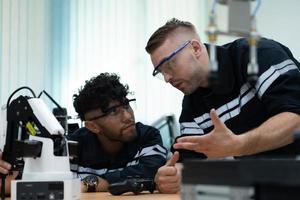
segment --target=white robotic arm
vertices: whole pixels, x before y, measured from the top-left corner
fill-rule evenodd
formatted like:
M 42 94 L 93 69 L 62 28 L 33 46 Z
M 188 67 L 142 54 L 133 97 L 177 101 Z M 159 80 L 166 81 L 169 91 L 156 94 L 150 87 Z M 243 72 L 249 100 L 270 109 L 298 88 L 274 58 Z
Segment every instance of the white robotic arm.
M 61 125 L 47 107 L 42 99 L 20 96 L 10 103 L 10 96 L 6 109 L 7 115 L 6 142 L 4 148 L 3 159 L 12 164 L 14 170 L 19 170 L 17 166 L 19 158 L 24 158 L 24 168 L 21 180 L 12 181 L 11 189 L 11 195 L 12 199 L 18 199 L 31 194 L 33 199 L 38 199 L 43 196 L 46 199 L 56 198 L 63 199 L 79 199 L 80 191 L 80 179 L 74 178 L 70 168 L 68 143 L 64 135 L 65 131 Z
M 47 130 L 50 135 L 64 135 L 64 129 L 47 107 L 43 100 L 42 99 L 36 98 L 32 98 L 27 100 L 33 112 L 34 116 L 36 116 L 37 120 L 39 120 L 40 124 Z

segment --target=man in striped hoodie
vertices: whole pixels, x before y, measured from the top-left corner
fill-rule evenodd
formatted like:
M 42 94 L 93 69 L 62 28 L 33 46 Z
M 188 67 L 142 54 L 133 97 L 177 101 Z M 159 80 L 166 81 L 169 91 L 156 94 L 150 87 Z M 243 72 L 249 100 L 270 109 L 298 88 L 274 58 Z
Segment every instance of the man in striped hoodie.
M 77 113 L 85 123 L 85 127 L 68 136 L 68 139 L 78 141 L 79 145 L 78 166 L 74 171 L 82 178 L 82 192 L 86 192 L 107 191 L 109 184 L 123 181 L 129 178 L 134 178 L 153 179 L 156 173 L 158 168 L 165 164 L 167 150 L 163 147 L 161 137 L 159 131 L 153 127 L 145 125 L 139 122 L 135 122 L 134 114 L 131 105 L 136 99 L 128 99 L 127 96 L 129 92 L 128 86 L 120 83 L 119 78 L 116 74 L 103 73 L 88 80 L 85 84 L 74 97 L 73 104 Z
M 299 63 L 293 56 L 288 48 L 275 41 L 263 38 L 258 42 L 257 51 L 257 58 L 259 67 L 258 78 L 255 83 L 248 81 L 247 66 L 249 59 L 249 48 L 248 41 L 242 38 L 222 46 L 217 46 L 217 59 L 219 68 L 217 74 L 216 82 L 211 82 L 209 78 L 210 74 L 209 65 L 208 45 L 202 43 L 193 24 L 176 19 L 172 19 L 152 34 L 145 49 L 150 55 L 154 67 L 153 76 L 160 77 L 165 81 L 185 94 L 182 105 L 182 110 L 180 118 L 181 135 L 173 146 L 173 150 L 177 151 L 168 163 L 157 171 L 156 182 L 161 192 L 172 193 L 179 191 L 180 171 L 175 165 L 176 161 L 191 158 L 195 158 L 254 157 L 269 157 L 288 156 L 296 151 L 297 147 L 293 141 L 292 133 L 300 126 L 300 82 Z

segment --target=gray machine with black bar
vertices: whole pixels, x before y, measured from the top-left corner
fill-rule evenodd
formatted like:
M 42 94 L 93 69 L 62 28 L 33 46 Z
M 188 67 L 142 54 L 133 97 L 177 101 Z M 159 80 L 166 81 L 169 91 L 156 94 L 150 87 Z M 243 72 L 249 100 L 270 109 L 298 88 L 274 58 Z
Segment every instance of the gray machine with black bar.
M 243 160 L 191 160 L 184 163 L 184 167 L 182 175 L 181 199 L 188 200 L 270 200 L 300 199 L 300 160 L 292 159 L 245 159 Z

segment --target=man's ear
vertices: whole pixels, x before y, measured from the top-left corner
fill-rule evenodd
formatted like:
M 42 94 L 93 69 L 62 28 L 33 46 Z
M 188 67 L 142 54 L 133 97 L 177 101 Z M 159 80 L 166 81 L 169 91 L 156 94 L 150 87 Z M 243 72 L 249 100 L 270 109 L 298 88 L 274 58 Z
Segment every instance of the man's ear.
M 196 57 L 200 57 L 202 55 L 203 49 L 204 48 L 200 42 L 196 40 L 191 40 L 191 44 L 193 48 L 194 52 L 196 56 Z
M 85 127 L 89 130 L 94 133 L 99 133 L 101 129 L 97 124 L 91 121 L 85 121 Z

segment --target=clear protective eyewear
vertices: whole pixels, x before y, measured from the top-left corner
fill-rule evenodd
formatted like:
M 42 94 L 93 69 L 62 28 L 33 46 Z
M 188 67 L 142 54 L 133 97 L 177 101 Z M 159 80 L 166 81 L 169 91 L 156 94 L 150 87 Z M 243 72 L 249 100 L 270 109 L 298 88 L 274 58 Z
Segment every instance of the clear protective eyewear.
M 136 99 L 132 99 L 128 100 L 125 100 L 124 102 L 114 106 L 108 108 L 104 111 L 102 112 L 105 113 L 100 115 L 89 119 L 86 121 L 90 121 L 94 120 L 108 116 L 116 116 L 123 112 L 124 110 L 128 111 L 131 110 L 131 111 L 136 108 Z
M 163 70 L 162 68 L 165 63 L 169 61 L 173 58 L 191 42 L 189 39 L 188 41 L 187 41 L 181 45 L 172 53 L 170 55 L 166 57 L 162 60 L 160 62 L 154 69 L 152 74 L 153 76 L 158 78 L 162 80 L 164 80 L 164 78 L 163 73 L 162 75 Z

